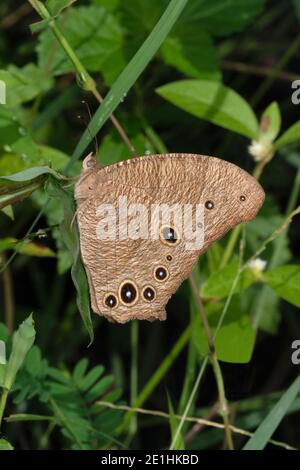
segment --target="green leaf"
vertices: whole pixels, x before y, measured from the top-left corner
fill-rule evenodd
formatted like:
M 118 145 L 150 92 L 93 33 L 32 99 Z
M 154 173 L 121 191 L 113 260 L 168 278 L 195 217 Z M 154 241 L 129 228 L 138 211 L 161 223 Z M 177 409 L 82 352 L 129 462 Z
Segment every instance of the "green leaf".
M 266 109 L 263 114 L 261 118 L 260 125 L 260 129 L 258 138 L 272 143 L 280 132 L 281 124 L 281 115 L 279 107 L 277 102 L 272 102 Z
M 243 448 L 243 450 L 260 450 L 264 449 L 270 439 L 282 420 L 289 410 L 289 409 L 300 391 L 300 376 L 298 376 L 294 382 L 290 386 L 286 391 L 261 424 Z
M 0 106 L 0 145 L 5 147 L 5 151 L 11 151 L 10 145 L 14 143 L 18 139 L 20 138 L 20 125 L 16 116 L 11 109 L 6 106 Z
M 128 148 L 120 138 L 115 131 L 112 131 L 102 139 L 99 150 L 99 156 L 98 158 L 102 166 L 104 166 L 124 160 L 132 157 Z M 127 132 L 131 141 L 138 153 L 138 154 L 143 155 L 149 152 L 151 153 L 155 153 L 155 150 L 153 146 L 143 134 L 138 133 L 134 133 L 130 134 L 127 128 Z
M 46 0 L 46 7 L 51 16 L 52 17 L 48 20 L 43 20 L 30 25 L 30 28 L 33 33 L 39 32 L 47 26 L 51 20 L 55 19 L 61 12 L 75 2 L 77 0 Z
M 212 297 L 217 297 L 222 298 L 228 296 L 231 291 L 232 286 L 235 279 L 237 275 L 239 266 L 237 261 L 235 261 L 230 264 L 219 270 L 212 273 L 205 283 L 202 286 L 200 292 L 201 297 L 207 298 Z M 240 275 L 236 286 L 233 293 L 237 293 L 245 289 L 251 285 L 254 281 L 254 277 L 251 273 L 250 269 L 246 268 Z
M 90 371 L 89 372 L 81 382 L 80 385 L 80 389 L 83 391 L 87 391 L 100 377 L 103 373 L 104 371 L 104 367 L 102 366 L 96 366 Z
M 92 3 L 98 5 L 100 5 L 104 7 L 109 11 L 114 11 L 119 6 L 120 0 L 92 0 Z
M 10 204 L 9 206 L 7 206 L 0 210 L 3 212 L 3 213 L 13 221 L 14 219 L 14 215 L 13 208 Z
M 25 360 L 26 356 L 28 352 L 31 348 L 34 342 L 35 338 L 35 330 L 32 315 L 30 315 L 19 327 L 13 336 L 12 350 L 8 361 L 3 385 L 6 389 L 10 390 L 14 382 L 16 375 L 23 364 Z
M 118 78 L 107 95 L 90 122 L 89 129 L 84 132 L 72 156 L 69 166 L 81 156 L 93 138 L 99 131 L 133 85 L 156 53 L 185 7 L 187 0 L 171 0 L 166 10 L 143 44 Z
M 215 339 L 215 348 L 218 359 L 225 362 L 234 363 L 248 363 L 251 359 L 255 342 L 255 334 L 249 319 L 248 315 L 244 314 L 241 307 L 239 299 L 235 295 L 232 299 L 230 306 L 223 323 Z M 202 359 L 208 352 L 208 347 L 207 338 L 201 320 L 199 313 L 195 305 L 193 305 L 194 318 L 193 323 L 193 330 L 192 337 L 196 348 Z M 223 308 L 223 304 L 208 304 L 205 309 L 212 332 L 214 335 Z
M 48 10 L 52 16 L 56 16 L 58 15 L 65 9 L 74 3 L 75 3 L 76 0 L 47 0 L 46 2 L 46 6 Z
M 300 265 L 284 265 L 265 273 L 263 277 L 264 281 L 282 298 L 294 305 L 300 307 Z
M 0 176 L 0 208 L 3 208 L 12 204 L 19 202 L 30 195 L 34 191 L 44 184 L 48 176 L 52 176 L 58 180 L 63 178 L 62 176 L 50 168 L 45 166 L 46 167 L 35 167 L 10 175 Z
M 123 49 L 123 32 L 121 27 L 117 18 L 100 6 L 93 5 L 87 6 L 77 7 L 70 9 L 67 16 L 57 20 L 57 24 L 62 30 L 64 35 L 72 48 L 76 51 L 76 55 L 88 71 L 93 72 L 102 72 L 110 84 L 118 75 L 126 64 Z M 43 68 L 47 67 L 52 48 L 57 42 L 51 30 L 47 29 L 41 33 L 37 49 L 39 66 Z M 62 48 L 58 47 L 51 63 L 51 70 L 54 75 L 59 75 L 74 71 L 74 67 Z
M 258 327 L 262 330 L 270 334 L 276 334 L 280 325 L 281 315 L 279 307 L 280 298 L 278 296 L 273 290 L 266 285 L 263 290 L 264 294 L 263 305 L 264 310 L 264 314 L 260 316 Z M 252 310 L 256 313 L 256 304 L 255 301 Z M 255 299 L 259 301 L 260 297 L 258 295 Z
M 296 12 L 296 16 L 297 14 L 298 19 L 300 19 L 300 0 L 293 0 L 293 2 Z
M 197 24 L 192 24 L 190 28 L 186 28 L 184 24 L 179 31 L 178 27 L 164 43 L 161 50 L 162 55 L 166 63 L 173 66 L 190 77 L 215 80 L 219 80 L 221 76 L 216 57 L 211 36 L 197 26 Z
M 63 188 L 53 179 L 52 181 L 53 185 L 49 189 L 52 193 L 59 197 L 64 208 L 64 217 L 60 227 L 61 238 L 71 255 L 73 260 L 71 271 L 71 276 L 77 292 L 77 305 L 85 326 L 89 334 L 91 344 L 94 338 L 93 327 L 91 317 L 89 294 L 89 287 L 85 270 L 81 260 L 79 235 L 77 225 L 74 220 L 75 206 L 73 195 L 68 191 Z
M 204 80 L 182 80 L 176 82 L 170 83 L 161 87 L 156 90 L 158 94 L 173 104 L 197 117 L 201 118 L 225 128 L 250 138 L 256 138 L 258 130 L 258 123 L 255 115 L 253 111 L 246 101 L 238 94 L 234 91 L 223 85 L 212 81 Z
M 77 363 L 73 371 L 73 379 L 75 383 L 79 384 L 80 382 L 83 378 L 88 366 L 88 360 L 85 358 L 83 358 Z
M 252 22 L 254 18 L 260 14 L 263 10 L 265 0 L 249 0 L 246 2 L 243 0 L 214 0 L 214 3 L 210 0 L 190 0 L 182 17 L 182 23 L 192 21 L 198 24 L 199 29 L 204 28 L 209 31 L 212 35 L 219 36 L 224 36 L 234 32 L 242 31 L 246 26 Z
M 4 439 L 0 439 L 0 451 L 10 450 L 14 450 L 13 446 L 6 440 Z
M 22 68 L 19 68 L 13 65 L 8 66 L 7 70 L 0 70 L 0 80 L 4 81 L 6 85 L 6 100 L 8 106 L 16 106 L 22 103 L 30 101 L 39 95 L 44 93 L 50 89 L 53 83 L 51 75 L 45 73 L 34 64 L 28 64 Z
M 45 257 L 56 257 L 55 253 L 48 247 L 29 240 L 18 240 L 12 237 L 9 237 L 4 239 L 0 239 L 0 252 L 8 250 L 15 250 L 19 252 L 17 253 L 23 254 L 28 256 Z
M 54 420 L 53 416 L 46 416 L 42 415 L 32 414 L 18 413 L 20 414 L 13 414 L 6 418 L 6 421 L 10 423 L 15 422 L 34 421 L 52 421 Z
M 277 140 L 274 145 L 275 148 L 278 149 L 296 141 L 300 140 L 300 121 L 298 121 L 295 123 L 286 131 Z
M 33 180 L 43 175 L 49 174 L 60 180 L 64 177 L 47 166 L 42 166 L 44 167 L 34 167 L 11 175 L 1 176 L 0 177 L 0 185 L 9 182 L 17 183 L 21 182 L 25 182 Z

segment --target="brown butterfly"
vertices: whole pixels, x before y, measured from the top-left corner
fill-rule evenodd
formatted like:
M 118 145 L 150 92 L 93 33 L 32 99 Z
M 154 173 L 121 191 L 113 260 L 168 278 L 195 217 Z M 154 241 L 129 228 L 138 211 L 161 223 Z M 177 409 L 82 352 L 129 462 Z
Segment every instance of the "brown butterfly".
M 77 215 L 80 237 L 81 254 L 88 278 L 92 308 L 97 313 L 113 321 L 123 323 L 133 319 L 162 320 L 166 318 L 165 306 L 171 296 L 191 273 L 199 255 L 206 251 L 210 245 L 218 240 L 239 223 L 252 220 L 262 205 L 265 195 L 259 183 L 246 172 L 233 164 L 217 158 L 191 154 L 169 154 L 138 157 L 102 168 L 90 154 L 83 162 L 82 172 L 75 188 L 75 196 L 78 206 Z M 190 232 L 198 243 L 191 248 L 192 241 L 183 230 L 175 209 L 170 213 L 167 224 L 163 222 L 161 206 L 168 208 L 190 209 L 188 216 L 182 211 L 180 220 L 194 224 Z M 150 219 L 155 228 L 147 231 Z M 121 201 L 123 205 L 120 213 Z

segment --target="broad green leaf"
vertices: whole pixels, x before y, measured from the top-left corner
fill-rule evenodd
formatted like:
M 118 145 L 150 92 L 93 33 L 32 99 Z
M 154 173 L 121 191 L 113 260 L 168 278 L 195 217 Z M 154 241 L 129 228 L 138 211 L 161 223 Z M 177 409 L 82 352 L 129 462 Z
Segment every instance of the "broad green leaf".
M 161 87 L 156 90 L 158 94 L 173 104 L 197 117 L 204 119 L 225 128 L 250 138 L 255 138 L 258 131 L 258 123 L 253 111 L 246 101 L 241 96 L 231 89 L 217 82 L 205 80 L 183 80 L 170 83 Z
M 5 439 L 0 439 L 0 451 L 10 450 L 14 450 L 13 446 Z
M 210 297 L 217 297 L 222 298 L 228 296 L 231 291 L 231 289 L 238 272 L 238 262 L 235 261 L 230 264 L 219 270 L 211 274 L 207 281 L 203 284 L 200 291 L 201 297 L 207 298 Z M 251 273 L 250 269 L 246 268 L 240 275 L 236 286 L 233 293 L 237 293 L 245 289 L 251 285 L 254 281 L 253 275 Z
M 18 139 L 21 137 L 20 130 L 20 125 L 16 116 L 11 109 L 6 106 L 0 105 L 0 144 L 2 147 L 5 146 L 4 151 L 11 151 L 10 145 L 14 143 Z
M 109 11 L 114 11 L 119 6 L 120 2 L 120 0 L 92 0 L 92 3 L 96 5 L 99 5 L 104 7 Z
M 44 184 L 49 175 L 53 176 L 57 179 L 61 179 L 63 177 L 50 168 L 45 166 L 46 167 L 35 167 L 10 175 L 0 176 L 0 208 L 3 208 L 12 204 L 18 203 L 28 196 L 34 191 Z
M 98 158 L 100 163 L 104 166 L 124 160 L 132 157 L 128 148 L 120 138 L 117 133 L 113 131 L 102 139 L 101 144 L 99 150 L 99 154 Z M 139 155 L 143 155 L 149 153 L 155 153 L 155 150 L 153 146 L 144 135 L 140 134 L 136 134 L 130 135 L 129 133 L 130 140 L 133 144 Z
M 51 20 L 55 19 L 61 12 L 75 2 L 77 0 L 46 0 L 46 7 L 51 16 Z M 30 28 L 33 33 L 40 31 L 45 28 L 48 24 L 50 20 L 43 20 L 41 21 L 40 21 L 30 25 Z
M 273 142 L 279 133 L 281 126 L 281 115 L 279 107 L 277 102 L 272 102 L 267 108 L 264 112 L 261 118 L 260 125 L 260 129 L 258 139 L 265 140 L 269 142 Z
M 77 1 L 75 0 L 47 0 L 46 2 L 46 6 L 48 10 L 51 14 L 52 16 L 56 16 L 58 15 L 65 9 Z
M 268 442 L 293 403 L 300 391 L 300 377 L 299 375 L 286 391 L 261 424 L 243 448 L 243 450 L 260 450 L 264 449 Z
M 40 94 L 44 93 L 50 89 L 53 83 L 51 75 L 45 73 L 34 64 L 28 64 L 22 68 L 19 68 L 14 65 L 8 66 L 7 70 L 0 70 L 0 80 L 4 81 L 6 85 L 6 100 L 8 106 L 16 106 L 22 103 L 30 101 Z
M 265 2 L 264 0 L 249 0 L 246 2 L 243 0 L 214 0 L 213 2 L 210 0 L 190 0 L 184 13 L 181 20 L 183 23 L 191 21 L 197 23 L 199 28 L 204 28 L 209 31 L 212 35 L 219 36 L 224 36 L 234 32 L 243 30 L 246 26 L 252 22 L 255 17 L 262 13 Z
M 69 10 L 66 17 L 57 19 L 57 24 L 63 31 L 63 33 L 70 45 L 76 52 L 76 54 L 86 69 L 92 72 L 102 72 L 110 84 L 118 75 L 126 63 L 123 51 L 123 32 L 121 27 L 117 18 L 100 6 L 92 5 L 91 6 L 73 7 Z M 41 33 L 37 47 L 39 66 L 44 69 L 47 66 L 53 46 L 58 43 L 52 32 L 48 29 Z M 56 52 L 51 64 L 51 70 L 54 75 L 59 75 L 70 72 L 74 72 L 74 67 L 62 48 L 57 45 Z
M 120 75 L 116 81 L 93 117 L 88 130 L 84 132 L 73 154 L 69 167 L 81 156 L 93 138 L 99 131 L 133 85 L 156 53 L 185 7 L 187 0 L 171 0 L 168 6 L 160 19 L 138 51 Z
M 36 333 L 32 316 L 31 314 L 19 327 L 17 331 L 13 334 L 12 350 L 8 361 L 4 379 L 4 385 L 3 385 L 6 389 L 10 390 L 15 380 L 16 375 L 23 364 L 26 358 L 27 353 L 31 348 L 34 342 Z
M 278 149 L 296 141 L 300 140 L 300 121 L 298 121 L 295 123 L 286 131 L 276 140 L 274 145 L 276 149 Z
M 265 331 L 270 334 L 276 334 L 278 330 L 280 323 L 281 318 L 281 314 L 279 306 L 280 299 L 278 296 L 269 286 L 265 285 L 259 294 L 255 296 L 255 300 L 252 309 L 251 309 L 254 313 L 255 316 L 257 312 L 256 305 L 257 305 L 255 301 L 259 301 L 260 297 L 263 291 L 263 313 L 260 317 L 258 324 L 258 326 L 261 330 Z
M 244 314 L 238 298 L 234 296 L 223 323 L 215 339 L 215 348 L 218 359 L 225 362 L 234 363 L 248 363 L 251 358 L 255 342 L 255 334 L 249 319 L 248 315 Z M 207 340 L 200 316 L 195 305 L 192 305 L 194 316 L 192 337 L 196 348 L 202 358 L 208 353 L 208 345 Z M 213 335 L 215 331 L 223 308 L 223 304 L 208 304 L 205 309 L 210 327 Z
M 193 24 L 188 29 L 184 24 L 180 29 L 175 27 L 175 30 L 164 43 L 161 50 L 162 55 L 166 63 L 173 66 L 190 77 L 197 78 L 216 80 L 220 79 L 221 75 L 216 58 L 212 40 L 209 34 L 199 28 L 197 24 Z
M 0 185 L 5 184 L 9 182 L 15 183 L 31 181 L 40 176 L 49 174 L 53 176 L 57 179 L 61 179 L 64 177 L 47 166 L 42 166 L 44 167 L 35 167 L 10 175 L 0 176 Z
M 274 269 L 264 274 L 263 278 L 268 285 L 282 298 L 294 305 L 300 307 L 300 265 L 285 265 Z

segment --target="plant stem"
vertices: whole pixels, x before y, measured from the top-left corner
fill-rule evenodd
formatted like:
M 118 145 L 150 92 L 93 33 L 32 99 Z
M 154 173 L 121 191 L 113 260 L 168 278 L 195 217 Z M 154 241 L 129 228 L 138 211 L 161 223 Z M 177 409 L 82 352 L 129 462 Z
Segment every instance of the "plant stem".
M 4 302 L 5 318 L 5 322 L 8 329 L 11 334 L 14 328 L 14 300 L 13 289 L 12 276 L 10 266 L 7 266 L 7 269 L 3 271 L 2 276 L 3 276 L 4 292 Z M 4 255 L 2 260 L 4 265 L 7 259 Z
M 103 98 L 97 89 L 95 81 L 88 72 L 81 62 L 65 37 L 58 27 L 56 26 L 55 21 L 51 16 L 47 9 L 44 5 L 33 0 L 28 0 L 34 8 L 44 20 L 48 21 L 48 24 L 58 41 L 73 64 L 76 71 L 79 84 L 84 89 L 92 93 L 100 104 L 103 102 Z M 110 119 L 128 148 L 133 155 L 137 155 L 137 152 L 127 135 L 125 131 L 115 116 L 111 113 Z
M 286 216 L 291 213 L 296 206 L 297 202 L 300 192 L 300 168 L 299 166 L 294 182 L 287 206 L 286 212 Z M 269 269 L 275 268 L 278 264 L 279 260 L 286 237 L 286 230 L 275 239 L 274 245 L 274 250 L 269 263 Z M 268 288 L 268 287 L 264 285 L 259 296 L 255 311 L 256 312 L 253 325 L 255 330 L 257 330 L 259 326 L 261 318 L 264 312 L 264 310 Z
M 135 408 L 142 406 L 162 379 L 166 374 L 172 365 L 187 343 L 190 337 L 191 333 L 191 325 L 188 326 L 181 335 L 174 345 L 171 350 L 165 358 L 161 363 L 159 367 L 151 377 L 139 394 L 134 404 Z M 122 424 L 119 429 L 119 433 L 120 432 L 124 431 L 127 427 L 132 419 L 133 413 L 129 411 L 125 416 Z
M 210 328 L 202 301 L 200 296 L 195 278 L 193 274 L 189 278 L 190 283 L 194 296 L 195 300 L 197 304 L 200 316 L 208 342 L 209 355 L 216 381 L 217 385 L 219 398 L 220 408 L 220 412 L 223 419 L 224 424 L 226 445 L 229 450 L 233 450 L 234 449 L 232 437 L 232 433 L 230 425 L 229 416 L 229 410 L 227 400 L 225 395 L 224 382 L 221 369 L 216 355 L 213 336 Z
M 134 320 L 131 324 L 131 372 L 130 385 L 131 383 L 130 392 L 130 399 L 131 407 L 136 402 L 138 393 L 138 334 L 139 330 L 138 325 L 138 321 Z M 137 415 L 135 414 L 132 418 L 130 422 L 129 433 L 131 437 L 136 433 L 137 427 Z
M 300 35 L 298 35 L 294 41 L 290 45 L 281 58 L 277 64 L 272 70 L 268 77 L 264 80 L 259 88 L 258 88 L 251 101 L 252 106 L 256 106 L 268 90 L 274 81 L 281 71 L 289 61 L 291 58 L 297 51 L 300 46 Z
M 217 384 L 219 396 L 220 406 L 220 412 L 223 419 L 225 434 L 225 440 L 228 450 L 234 450 L 233 440 L 232 437 L 232 433 L 229 416 L 229 410 L 224 387 L 224 382 L 221 369 L 218 361 L 215 352 L 210 353 L 210 358 L 215 377 Z
M 4 388 L 3 389 L 1 394 L 0 405 L 0 428 L 1 430 L 1 426 L 3 418 L 5 408 L 9 391 L 8 389 Z

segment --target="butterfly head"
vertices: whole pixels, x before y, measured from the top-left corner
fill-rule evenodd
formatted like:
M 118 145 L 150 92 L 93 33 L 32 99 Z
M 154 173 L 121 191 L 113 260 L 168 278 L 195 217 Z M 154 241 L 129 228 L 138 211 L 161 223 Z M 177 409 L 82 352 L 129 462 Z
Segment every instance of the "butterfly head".
M 95 188 L 98 180 L 98 176 L 99 172 L 98 171 L 101 167 L 93 155 L 93 153 L 88 154 L 82 162 L 82 170 L 78 181 L 75 187 L 75 197 L 78 203 L 79 203 L 85 200 L 91 195 Z

